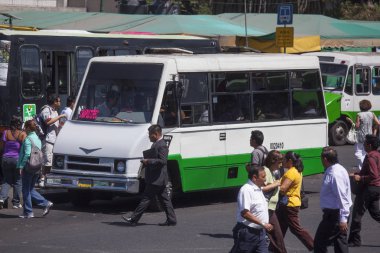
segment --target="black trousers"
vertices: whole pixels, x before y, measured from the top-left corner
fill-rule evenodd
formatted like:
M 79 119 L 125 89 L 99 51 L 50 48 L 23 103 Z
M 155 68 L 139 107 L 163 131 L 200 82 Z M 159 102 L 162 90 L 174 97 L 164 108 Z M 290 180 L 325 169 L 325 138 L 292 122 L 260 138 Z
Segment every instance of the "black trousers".
M 356 195 L 354 203 L 352 218 L 349 237 L 348 242 L 361 245 L 361 238 L 360 234 L 361 228 L 361 220 L 367 209 L 373 219 L 380 223 L 380 211 L 379 207 L 380 195 L 380 187 L 373 186 L 369 186 L 364 189 L 361 193 Z
M 147 184 L 144 191 L 143 196 L 139 204 L 135 210 L 131 217 L 134 222 L 138 222 L 141 217 L 146 209 L 148 208 L 151 201 L 155 199 L 155 196 L 157 196 L 160 202 L 163 207 L 167 217 L 167 221 L 170 222 L 176 222 L 176 217 L 172 203 L 167 191 L 166 190 L 166 186 L 159 186 L 148 184 Z
M 328 253 L 327 247 L 333 244 L 335 253 L 348 253 L 348 249 L 347 234 L 341 232 L 339 228 L 340 220 L 340 214 L 339 209 L 323 209 L 323 218 L 318 227 L 316 233 L 314 240 L 314 253 Z

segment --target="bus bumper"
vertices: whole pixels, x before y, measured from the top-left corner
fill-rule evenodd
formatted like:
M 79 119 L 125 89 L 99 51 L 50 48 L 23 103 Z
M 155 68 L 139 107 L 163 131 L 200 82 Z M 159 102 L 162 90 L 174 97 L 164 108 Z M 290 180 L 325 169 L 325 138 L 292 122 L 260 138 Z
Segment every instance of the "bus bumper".
M 83 189 L 101 191 L 122 192 L 135 194 L 139 193 L 139 180 L 136 178 L 117 178 L 97 177 L 93 177 L 83 176 L 55 174 L 53 173 L 46 176 L 46 187 L 56 188 L 77 189 Z

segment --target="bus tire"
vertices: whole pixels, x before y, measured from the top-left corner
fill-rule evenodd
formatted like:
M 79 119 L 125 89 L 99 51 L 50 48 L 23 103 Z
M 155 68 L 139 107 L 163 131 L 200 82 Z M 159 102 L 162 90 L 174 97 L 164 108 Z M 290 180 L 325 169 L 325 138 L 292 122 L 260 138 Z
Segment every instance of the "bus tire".
M 346 143 L 346 138 L 348 131 L 349 130 L 347 125 L 344 121 L 340 120 L 338 120 L 330 127 L 329 134 L 330 144 L 333 145 L 338 146 L 345 145 Z
M 78 207 L 87 207 L 90 203 L 93 198 L 93 196 L 91 191 L 77 190 L 69 190 L 70 199 L 73 206 Z

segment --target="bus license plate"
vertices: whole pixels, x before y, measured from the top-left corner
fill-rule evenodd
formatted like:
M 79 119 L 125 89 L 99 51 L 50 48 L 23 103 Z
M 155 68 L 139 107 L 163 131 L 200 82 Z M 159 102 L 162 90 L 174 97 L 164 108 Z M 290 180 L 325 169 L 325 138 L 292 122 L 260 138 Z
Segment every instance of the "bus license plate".
M 79 179 L 78 183 L 78 187 L 83 188 L 91 188 L 92 186 L 92 180 L 88 179 Z

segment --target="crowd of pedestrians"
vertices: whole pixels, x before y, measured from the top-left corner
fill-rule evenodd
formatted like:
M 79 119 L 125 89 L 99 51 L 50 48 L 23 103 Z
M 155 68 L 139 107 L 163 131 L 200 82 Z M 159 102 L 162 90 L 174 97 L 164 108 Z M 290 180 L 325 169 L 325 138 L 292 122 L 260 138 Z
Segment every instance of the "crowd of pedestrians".
M 289 151 L 284 154 L 277 150 L 268 151 L 263 145 L 264 135 L 260 130 L 251 131 L 250 144 L 253 148 L 251 160 L 246 166 L 248 181 L 240 189 L 237 198 L 236 224 L 233 229 L 234 245 L 230 252 L 287 253 L 284 238 L 288 230 L 295 235 L 310 252 L 326 253 L 329 246 L 333 246 L 336 253 L 347 253 L 350 247 L 361 247 L 361 220 L 367 209 L 373 219 L 380 223 L 380 165 L 379 140 L 374 129 L 380 123 L 370 110 L 371 106 L 370 101 L 364 100 L 360 102 L 361 112 L 357 117 L 356 124 L 358 141 L 355 145 L 355 155 L 358 161 L 359 172 L 349 174 L 345 168 L 339 163 L 337 151 L 332 147 L 323 148 L 321 154 L 321 162 L 325 169 L 320 192 L 320 205 L 323 215 L 314 237 L 301 225 L 299 213 L 302 206 L 303 162 L 299 154 Z M 35 188 L 39 179 L 42 183 L 52 164 L 53 146 L 61 127 L 72 112 L 74 101 L 70 96 L 67 100 L 67 106 L 59 116 L 57 111 L 60 107 L 60 97 L 53 95 L 48 97 L 48 104 L 41 109 L 40 116 L 46 126 L 45 134 L 41 135 L 41 129 L 35 119 L 26 121 L 23 127 L 20 119 L 13 117 L 8 130 L 4 131 L 1 139 L 4 145 L 2 157 L 2 169 L 3 177 L 0 195 L 0 210 L 8 198 L 9 190 L 13 186 L 12 208 L 24 208 L 20 218 L 34 218 L 32 202 L 43 208 L 42 216 L 47 215 L 54 204 L 42 196 Z M 153 143 L 150 149 L 145 151 L 141 164 L 145 171 L 146 187 L 141 201 L 131 216 L 121 216 L 129 224 L 135 226 L 152 200 L 158 198 L 166 214 L 166 221 L 158 225 L 165 226 L 176 226 L 177 220 L 166 186 L 168 182 L 167 162 L 168 148 L 162 136 L 162 128 L 158 125 L 152 125 L 148 130 L 149 139 Z M 28 170 L 34 149 L 42 150 L 43 160 L 37 173 Z M 351 187 L 356 196 L 352 210 Z M 351 228 L 348 221 L 351 215 Z
M 260 131 L 254 130 L 251 135 L 251 146 L 254 148 L 251 161 L 246 167 L 248 174 L 248 181 L 239 191 L 237 199 L 237 222 L 233 230 L 234 245 L 230 253 L 246 252 L 255 253 L 269 252 L 280 253 L 287 252 L 284 241 L 285 236 L 288 229 L 302 242 L 308 251 L 318 253 L 326 253 L 329 246 L 333 246 L 335 253 L 347 253 L 350 247 L 357 247 L 361 245 L 360 231 L 361 227 L 361 219 L 367 209 L 374 220 L 380 222 L 379 202 L 380 198 L 380 164 L 379 141 L 376 135 L 370 134 L 364 135 L 363 146 L 365 154 L 360 172 L 351 174 L 339 163 L 337 151 L 332 147 L 324 147 L 321 153 L 321 161 L 325 169 L 320 194 L 320 205 L 323 215 L 314 237 L 300 224 L 299 212 L 303 201 L 301 197 L 303 164 L 300 156 L 294 152 L 289 151 L 283 155 L 277 150 L 268 151 L 262 145 L 264 137 Z M 351 194 L 351 182 L 356 182 L 358 188 L 352 212 L 351 228 L 349 228 L 350 209 L 352 205 Z
M 0 210 L 4 207 L 8 198 L 10 188 L 13 187 L 12 207 L 16 209 L 23 208 L 23 213 L 19 216 L 22 218 L 34 218 L 32 206 L 32 202 L 37 205 L 43 207 L 42 216 L 48 215 L 53 203 L 45 199 L 39 192 L 35 190 L 35 186 L 44 187 L 45 175 L 50 172 L 52 161 L 54 143 L 60 129 L 64 125 L 64 120 L 70 117 L 74 102 L 72 97 L 67 97 L 67 105 L 60 115 L 58 113 L 60 106 L 60 97 L 55 95 L 50 95 L 47 100 L 48 104 L 42 107 L 40 112 L 34 119 L 28 120 L 23 124 L 20 118 L 13 116 L 10 122 L 9 129 L 4 131 L 1 139 L 3 146 L 2 162 L 1 166 L 2 170 L 2 180 L 0 195 Z M 30 168 L 30 160 L 33 152 L 33 148 L 37 149 L 41 154 L 41 163 L 36 172 L 28 169 L 28 165 Z M 37 117 L 41 119 L 40 126 L 38 123 Z

